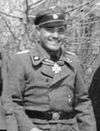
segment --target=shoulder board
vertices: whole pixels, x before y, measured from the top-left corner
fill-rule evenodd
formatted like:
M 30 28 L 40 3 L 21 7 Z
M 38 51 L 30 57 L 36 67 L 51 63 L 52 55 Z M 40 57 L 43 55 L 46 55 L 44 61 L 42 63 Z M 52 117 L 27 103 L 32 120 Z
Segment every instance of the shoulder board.
M 67 51 L 64 52 L 67 53 L 67 54 L 76 56 L 77 55 L 73 52 Z
M 66 62 L 68 62 L 69 63 L 72 68 L 73 66 L 73 69 L 77 67 L 80 63 L 78 56 L 74 53 L 69 51 L 65 51 L 65 57 L 66 55 L 65 59 L 66 57 Z
M 25 50 L 21 51 L 16 53 L 17 54 L 22 54 L 30 52 L 29 50 Z

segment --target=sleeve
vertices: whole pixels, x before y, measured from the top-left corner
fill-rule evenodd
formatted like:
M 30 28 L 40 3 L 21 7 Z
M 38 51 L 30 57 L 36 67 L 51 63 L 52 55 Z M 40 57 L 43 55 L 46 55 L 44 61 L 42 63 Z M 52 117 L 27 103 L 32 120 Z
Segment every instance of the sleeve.
M 96 119 L 97 125 L 98 130 L 100 130 L 100 67 L 98 67 L 95 71 L 93 75 L 93 77 L 90 85 L 89 92 L 90 97 L 92 101 L 94 111 Z
M 75 86 L 75 109 L 77 113 L 76 118 L 77 118 L 78 126 L 80 130 L 81 131 L 96 131 L 96 123 L 93 110 L 91 101 L 88 94 L 88 88 L 86 86 L 84 82 L 82 70 L 80 63 L 78 62 L 76 69 L 77 69 L 76 71 Z
M 17 123 L 19 128 L 21 128 L 21 131 L 30 131 L 34 126 L 30 119 L 28 117 L 25 113 L 24 111 L 23 98 L 23 90 L 25 86 L 24 78 L 24 74 L 25 72 L 23 63 L 20 57 L 16 56 L 14 56 L 10 61 L 9 63 L 8 61 L 8 68 L 7 66 L 5 70 L 4 68 L 3 79 L 3 88 L 2 97 L 4 108 L 5 108 L 7 117 L 12 119 L 13 116 L 14 118 L 13 117 L 14 121 L 16 118 Z
M 6 127 L 6 123 L 5 110 L 4 110 L 2 105 L 1 102 L 1 97 L 0 100 L 0 131 L 3 130 L 7 131 L 6 130 L 7 128 Z

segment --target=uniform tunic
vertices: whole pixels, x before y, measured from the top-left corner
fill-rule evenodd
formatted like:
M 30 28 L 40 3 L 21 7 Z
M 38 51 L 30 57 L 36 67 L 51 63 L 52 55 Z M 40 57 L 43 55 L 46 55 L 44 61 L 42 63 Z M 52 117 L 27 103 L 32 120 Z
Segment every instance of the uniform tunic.
M 38 45 L 39 46 L 35 48 L 31 51 L 26 51 L 17 53 L 12 59 L 9 64 L 8 77 L 5 83 L 5 79 L 4 81 L 4 88 L 2 98 L 3 96 L 4 106 L 5 108 L 9 117 L 11 116 L 15 117 L 18 124 L 19 129 L 22 131 L 28 131 L 34 127 L 36 126 L 44 130 L 49 130 L 53 131 L 57 130 L 61 131 L 96 131 L 94 115 L 91 104 L 91 102 L 88 96 L 88 92 L 83 80 L 81 67 L 79 61 L 76 56 L 68 52 L 64 52 L 56 63 L 58 67 L 54 66 L 55 62 L 51 61 L 49 56 L 46 52 L 42 47 Z M 74 117 L 62 120 L 58 119 L 59 120 L 52 120 L 32 119 L 26 114 L 26 110 L 29 111 L 39 111 L 43 112 L 50 111 L 57 111 L 66 112 L 67 114 L 71 114 L 76 113 Z M 56 68 L 58 69 L 53 69 Z
M 1 53 L 0 54 L 0 131 L 3 130 L 5 131 L 6 129 L 6 124 L 5 111 L 3 108 L 2 103 L 1 97 L 2 93 L 2 86 L 3 88 L 2 83 L 2 66 Z
M 92 80 L 89 90 L 89 93 L 92 100 L 94 110 L 95 118 L 96 116 L 97 127 L 98 131 L 100 131 L 100 86 L 99 88 L 100 84 L 100 67 L 98 67 L 95 72 L 93 77 Z

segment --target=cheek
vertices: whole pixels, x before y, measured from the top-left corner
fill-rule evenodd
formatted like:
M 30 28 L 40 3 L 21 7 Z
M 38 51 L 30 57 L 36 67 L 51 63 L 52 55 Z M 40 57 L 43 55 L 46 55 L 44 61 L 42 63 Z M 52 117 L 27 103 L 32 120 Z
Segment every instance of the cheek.
M 46 41 L 50 41 L 50 36 L 47 36 L 47 35 L 43 37 L 43 40 Z
M 65 37 L 65 35 L 63 34 L 58 36 L 62 39 L 66 38 Z
M 43 32 L 41 35 L 41 38 L 44 42 L 44 40 L 48 40 L 48 39 L 50 36 L 51 35 L 47 32 Z
M 48 41 L 48 37 L 44 36 L 43 38 L 42 36 L 42 41 Z

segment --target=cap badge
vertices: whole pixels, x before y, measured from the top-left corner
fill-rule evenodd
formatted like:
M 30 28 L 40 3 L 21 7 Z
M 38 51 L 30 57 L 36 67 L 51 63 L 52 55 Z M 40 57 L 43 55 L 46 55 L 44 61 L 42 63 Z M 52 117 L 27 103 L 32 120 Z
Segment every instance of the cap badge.
M 52 115 L 52 119 L 55 120 L 59 120 L 60 116 L 61 115 L 57 112 L 53 112 Z
M 57 14 L 53 14 L 53 19 L 58 19 L 58 15 Z

